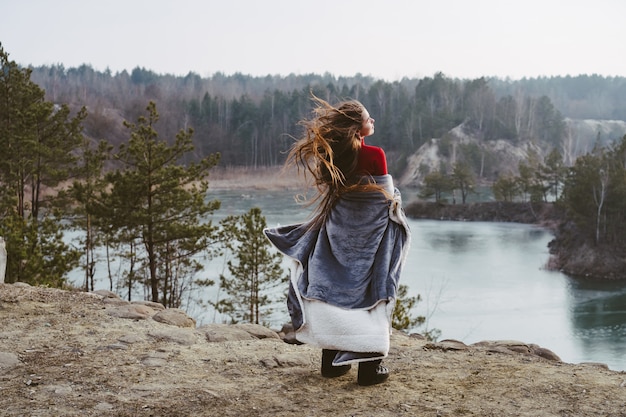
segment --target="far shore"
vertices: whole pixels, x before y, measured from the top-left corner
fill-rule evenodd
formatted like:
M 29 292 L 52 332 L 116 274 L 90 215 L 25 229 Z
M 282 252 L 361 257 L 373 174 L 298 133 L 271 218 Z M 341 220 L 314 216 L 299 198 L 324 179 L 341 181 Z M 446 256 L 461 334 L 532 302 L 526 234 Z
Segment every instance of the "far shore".
M 210 171 L 209 178 L 209 189 L 218 190 L 252 189 L 267 190 L 275 190 L 279 189 L 286 190 L 293 190 L 305 188 L 306 186 L 302 173 L 298 174 L 296 170 L 284 170 L 282 166 L 262 167 L 255 168 L 247 167 L 234 167 L 217 167 Z

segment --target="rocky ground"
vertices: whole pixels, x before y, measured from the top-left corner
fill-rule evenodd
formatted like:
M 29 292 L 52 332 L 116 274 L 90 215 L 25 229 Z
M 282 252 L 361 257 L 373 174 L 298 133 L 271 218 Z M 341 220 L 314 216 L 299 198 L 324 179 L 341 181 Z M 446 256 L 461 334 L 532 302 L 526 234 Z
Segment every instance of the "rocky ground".
M 106 293 L 88 293 L 32 287 L 22 284 L 0 284 L 0 416 L 402 416 L 626 416 L 626 373 L 609 370 L 599 364 L 569 364 L 560 362 L 549 349 L 514 341 L 486 342 L 470 346 L 454 341 L 431 342 L 397 332 L 392 336 L 392 349 L 385 363 L 393 372 L 386 384 L 369 387 L 356 385 L 356 368 L 342 378 L 323 379 L 319 372 L 320 351 L 309 346 L 285 343 L 275 331 L 252 325 L 211 325 L 199 327 L 181 311 L 165 309 L 154 303 L 127 303 Z

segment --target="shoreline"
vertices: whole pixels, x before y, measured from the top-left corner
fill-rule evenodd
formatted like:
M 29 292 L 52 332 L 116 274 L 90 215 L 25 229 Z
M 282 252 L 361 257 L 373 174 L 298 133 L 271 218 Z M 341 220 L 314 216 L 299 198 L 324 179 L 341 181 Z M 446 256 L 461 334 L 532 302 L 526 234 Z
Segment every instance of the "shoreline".
M 281 166 L 253 168 L 245 167 L 217 167 L 210 171 L 208 179 L 209 183 L 209 190 L 243 190 L 247 189 L 260 190 L 294 190 L 306 188 L 305 180 L 294 170 L 287 171 Z
M 406 189 L 409 195 L 403 195 L 405 211 L 408 217 L 415 219 L 462 221 L 511 222 L 517 223 L 534 224 L 549 230 L 556 236 L 549 245 L 551 258 L 547 266 L 552 270 L 558 270 L 573 276 L 599 279 L 620 280 L 625 279 L 623 260 L 616 254 L 607 259 L 609 265 L 608 269 L 603 260 L 611 251 L 595 250 L 587 244 L 577 249 L 559 242 L 560 228 L 567 220 L 563 211 L 551 203 L 507 202 L 476 202 L 464 204 L 441 204 L 419 200 L 411 193 L 411 189 Z M 265 190 L 306 191 L 311 189 L 312 185 L 307 185 L 303 177 L 303 172 L 298 173 L 295 169 L 287 171 L 281 166 L 255 168 L 243 167 L 219 167 L 211 171 L 209 177 L 209 190 L 221 191 L 226 190 Z M 586 256 L 580 256 L 580 251 L 584 252 Z

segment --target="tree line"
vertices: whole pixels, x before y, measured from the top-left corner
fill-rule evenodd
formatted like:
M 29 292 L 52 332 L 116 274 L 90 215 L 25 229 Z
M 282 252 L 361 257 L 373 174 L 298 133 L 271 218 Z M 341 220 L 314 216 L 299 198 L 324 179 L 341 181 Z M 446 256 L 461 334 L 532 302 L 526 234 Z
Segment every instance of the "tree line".
M 548 151 L 555 146 L 570 164 L 582 151 L 568 142 L 574 141 L 565 123 L 567 117 L 614 119 L 626 120 L 626 94 L 619 94 L 626 89 L 626 78 L 590 75 L 527 79 L 515 81 L 484 77 L 471 80 L 452 79 L 439 72 L 430 77 L 387 82 L 358 74 L 352 77 L 335 77 L 328 74 L 255 77 L 238 74 L 228 76 L 220 73 L 204 78 L 192 72 L 185 76 L 160 75 L 142 67 L 117 73 L 95 71 L 88 65 L 67 69 L 60 65 L 32 68 L 32 79 L 45 90 L 47 99 L 55 103 L 66 103 L 75 111 L 85 105 L 89 113 L 84 121 L 85 135 L 94 139 L 106 138 L 115 147 L 126 139 L 119 120 L 135 120 L 148 101 L 156 102 L 163 116 L 161 130 L 166 137 L 173 137 L 178 130 L 194 127 L 194 155 L 187 156 L 190 161 L 220 151 L 222 165 L 268 166 L 282 163 L 286 151 L 300 131 L 297 122 L 310 113 L 311 94 L 332 101 L 344 98 L 352 98 L 362 101 L 376 119 L 379 133 L 375 139 L 387 151 L 393 175 L 399 175 L 406 166 L 406 157 L 433 138 L 439 138 L 463 122 L 481 140 L 503 139 L 515 144 L 533 141 Z M 624 133 L 620 132 L 612 137 L 601 138 L 605 144 Z
M 189 306 L 190 302 L 208 303 L 235 322 L 263 323 L 278 300 L 285 299 L 278 287 L 287 287 L 287 276 L 281 267 L 281 255 L 272 249 L 263 233 L 266 223 L 259 207 L 239 216 L 228 216 L 217 224 L 212 223 L 209 216 L 220 207 L 220 201 L 209 199 L 207 175 L 219 163 L 220 153 L 212 153 L 201 159 L 190 161 L 184 157 L 193 151 L 193 128 L 181 129 L 172 140 L 162 139 L 157 128 L 160 118 L 155 101 L 151 101 L 134 122 L 123 121 L 128 140 L 115 147 L 105 140 L 93 141 L 83 135 L 82 126 L 88 113 L 83 106 L 74 116 L 67 105 L 56 105 L 44 99 L 44 91 L 30 79 L 31 70 L 18 67 L 0 47 L 0 145 L 5 151 L 0 166 L 0 234 L 7 242 L 7 283 L 18 282 L 57 287 L 67 286 L 67 273 L 77 268 L 84 272 L 83 291 L 94 291 L 95 265 L 106 265 L 110 290 L 123 294 L 130 300 L 137 296 L 171 307 Z M 402 286 L 394 317 L 395 328 L 413 327 L 424 322 L 423 317 L 412 317 L 411 310 L 419 300 L 419 296 L 408 297 L 408 288 Z M 228 258 L 228 273 L 221 273 L 219 283 L 202 278 L 202 260 L 217 256 Z M 216 285 L 225 296 L 214 301 L 192 300 L 199 288 Z M 79 237 L 76 244 L 67 241 L 66 236 L 75 232 Z M 428 336 L 437 337 L 436 329 L 431 329 Z

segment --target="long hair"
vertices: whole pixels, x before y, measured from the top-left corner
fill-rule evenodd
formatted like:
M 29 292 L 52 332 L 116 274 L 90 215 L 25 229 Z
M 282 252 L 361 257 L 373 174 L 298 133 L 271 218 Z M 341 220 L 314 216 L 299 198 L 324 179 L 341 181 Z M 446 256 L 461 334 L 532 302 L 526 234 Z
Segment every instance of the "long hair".
M 323 221 L 337 199 L 345 192 L 359 190 L 363 191 L 382 190 L 370 182 L 363 183 L 357 175 L 356 171 L 361 143 L 360 131 L 363 125 L 363 115 L 365 108 L 361 103 L 355 100 L 344 101 L 334 106 L 314 95 L 312 99 L 315 104 L 312 117 L 298 122 L 304 129 L 303 136 L 294 143 L 287 157 L 286 166 L 296 166 L 299 174 L 302 168 L 305 176 L 311 175 L 318 194 L 312 203 L 319 202 L 316 212 L 318 221 Z

